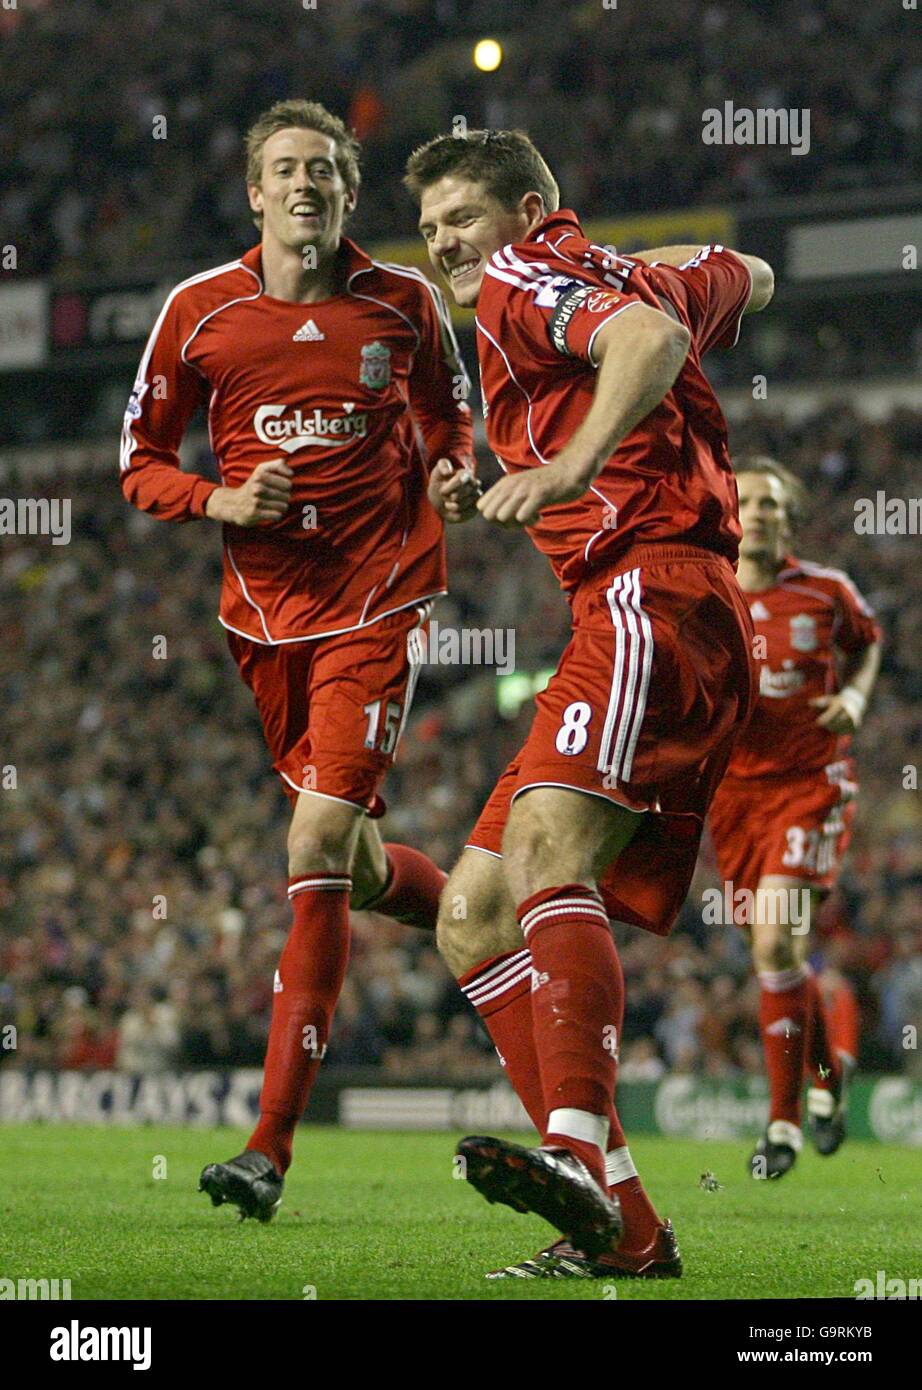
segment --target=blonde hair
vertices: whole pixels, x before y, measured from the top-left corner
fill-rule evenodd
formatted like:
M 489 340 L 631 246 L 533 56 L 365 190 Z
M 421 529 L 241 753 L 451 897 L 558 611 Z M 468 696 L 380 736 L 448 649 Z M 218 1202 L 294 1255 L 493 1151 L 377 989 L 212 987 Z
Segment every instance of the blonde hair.
M 342 120 L 330 112 L 321 103 L 300 99 L 290 99 L 277 103 L 260 115 L 248 131 L 245 138 L 247 184 L 260 185 L 264 146 L 269 137 L 280 130 L 296 128 L 313 130 L 334 140 L 336 148 L 335 162 L 346 187 L 352 195 L 357 193 L 361 178 L 359 164 L 361 146 L 358 141 Z M 262 227 L 262 213 L 253 213 L 253 220 L 258 227 Z

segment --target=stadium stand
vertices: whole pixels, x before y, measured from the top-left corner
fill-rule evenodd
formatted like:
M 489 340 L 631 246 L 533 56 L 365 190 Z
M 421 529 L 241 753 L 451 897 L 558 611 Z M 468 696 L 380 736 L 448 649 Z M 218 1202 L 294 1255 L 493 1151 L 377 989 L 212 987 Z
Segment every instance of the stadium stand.
M 283 95 L 307 93 L 348 117 L 365 143 L 363 192 L 350 231 L 361 243 L 414 234 L 414 210 L 398 184 L 407 150 L 466 111 L 497 126 L 525 124 L 585 217 L 711 203 L 745 208 L 764 200 L 912 185 L 922 179 L 922 61 L 891 8 L 834 0 L 770 0 L 745 8 L 716 0 L 624 6 L 599 27 L 597 4 L 571 5 L 563 27 L 555 0 L 360 0 L 299 11 L 291 0 L 226 0 L 219 8 L 187 0 L 74 0 L 66 6 L 26 0 L 0 12 L 6 112 L 0 134 L 0 228 L 19 253 L 17 273 L 68 285 L 180 277 L 233 256 L 254 240 L 241 177 L 240 136 L 255 113 Z M 7 443 L 44 450 L 47 494 L 73 498 L 73 541 L 57 549 L 44 537 L 5 537 L 0 555 L 2 762 L 19 769 L 0 844 L 0 1017 L 18 1025 L 20 1044 L 0 1065 L 153 1070 L 196 1065 L 262 1065 L 274 972 L 286 925 L 285 800 L 271 772 L 250 698 L 235 674 L 216 618 L 220 536 L 211 525 L 162 526 L 125 506 L 115 478 L 116 431 L 131 379 L 120 366 L 88 381 L 58 372 L 24 392 L 13 377 L 2 383 Z M 815 960 L 830 990 L 847 978 L 863 1011 L 863 1068 L 921 1073 L 920 1053 L 901 1047 L 901 1027 L 922 1021 L 922 793 L 906 795 L 903 770 L 922 758 L 922 629 L 916 537 L 855 535 L 854 501 L 881 488 L 911 496 L 922 453 L 922 412 L 896 406 L 868 420 L 848 400 L 794 420 L 767 408 L 734 419 L 733 444 L 777 455 L 807 480 L 814 508 L 799 551 L 849 571 L 884 621 L 884 673 L 857 746 L 862 784 L 857 830 L 839 891 L 826 910 Z M 760 1072 L 756 989 L 739 935 L 702 926 L 699 899 L 715 870 L 706 857 L 671 942 L 625 931 L 623 958 L 629 989 L 621 1076 L 654 1079 L 667 1070 L 719 1077 Z M 498 1075 L 492 1050 L 427 939 L 370 914 L 356 915 L 352 966 L 330 1049 L 330 1066 L 376 1063 L 392 1077 Z M 528 700 L 515 713 L 488 668 L 431 667 L 424 672 L 398 764 L 388 784 L 389 829 L 448 866 L 528 722 Z M 522 539 L 475 523 L 450 535 L 451 595 L 435 612 L 440 624 L 515 629 L 517 672 L 538 676 L 562 649 L 568 617 L 548 570 Z M 768 359 L 776 375 L 798 381 L 919 370 L 922 338 L 897 312 L 884 322 L 853 312 L 842 329 L 782 313 L 771 332 L 714 372 L 746 380 Z M 815 154 L 807 161 L 774 147 L 704 146 L 700 111 L 731 91 L 738 106 L 810 107 Z M 471 39 L 488 31 L 503 39 L 508 61 L 489 83 L 469 65 Z M 15 466 L 1 460 L 3 491 L 15 496 Z M 167 139 L 152 138 L 156 117 L 166 116 Z M 154 637 L 166 637 L 167 660 L 154 657 Z M 783 10 L 788 41 L 772 42 Z
M 287 804 L 272 774 L 248 693 L 236 678 L 216 616 L 220 537 L 208 525 L 165 526 L 127 509 L 111 476 L 96 469 L 70 480 L 74 535 L 69 547 L 51 548 L 46 538 L 19 537 L 4 544 L 0 590 L 5 647 L 0 698 L 21 778 L 0 848 L 2 1016 L 18 1024 L 21 1046 L 5 1064 L 140 1069 L 185 1065 L 260 1065 L 269 1016 L 272 974 L 286 923 L 284 844 Z M 857 830 L 839 892 L 826 912 L 815 964 L 852 982 L 864 1019 L 863 1067 L 885 1070 L 917 1065 L 917 1053 L 901 1048 L 901 1026 L 922 1020 L 922 801 L 903 791 L 903 767 L 918 760 L 922 735 L 922 612 L 904 596 L 917 591 L 915 538 L 855 536 L 854 500 L 880 487 L 908 491 L 922 448 L 922 414 L 902 410 L 875 424 L 843 408 L 792 423 L 755 414 L 734 428 L 734 446 L 768 449 L 796 468 L 809 484 L 814 510 L 799 550 L 848 569 L 883 619 L 888 641 L 880 686 L 858 742 L 862 787 Z M 716 874 L 705 859 L 675 937 L 667 943 L 625 928 L 624 965 L 629 979 L 623 1074 L 653 1077 L 662 1066 L 720 1076 L 758 1071 L 757 998 L 739 933 L 701 925 L 701 890 Z M 330 1065 L 376 1062 L 394 1076 L 437 1073 L 456 1080 L 495 1070 L 493 1054 L 427 939 L 378 917 L 356 915 L 353 963 L 331 1046 Z M 529 718 L 528 700 L 511 719 L 497 713 L 497 674 L 486 667 L 425 667 L 400 758 L 388 785 L 389 829 L 447 865 L 457 853 L 504 760 L 515 750 Z M 435 612 L 443 627 L 515 628 L 517 673 L 546 670 L 563 641 L 568 616 L 548 570 L 523 539 L 474 523 L 451 531 L 452 593 Z M 152 656 L 157 636 L 166 637 L 166 660 Z

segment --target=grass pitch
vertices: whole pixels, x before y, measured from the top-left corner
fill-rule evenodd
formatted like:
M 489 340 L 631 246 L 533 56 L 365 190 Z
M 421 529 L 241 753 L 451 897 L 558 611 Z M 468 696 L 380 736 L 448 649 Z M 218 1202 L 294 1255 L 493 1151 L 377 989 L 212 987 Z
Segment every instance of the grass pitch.
M 214 1209 L 196 1187 L 202 1165 L 240 1152 L 246 1136 L 240 1131 L 151 1128 L 120 1130 L 61 1125 L 0 1126 L 3 1184 L 0 1200 L 0 1274 L 8 1278 L 70 1278 L 73 1299 L 456 1300 L 603 1299 L 651 1299 L 854 1297 L 854 1282 L 882 1271 L 907 1280 L 922 1276 L 922 1246 L 916 1221 L 922 1194 L 922 1156 L 918 1151 L 853 1142 L 829 1160 L 804 1150 L 794 1171 L 780 1181 L 754 1182 L 744 1170 L 749 1148 L 745 1144 L 648 1138 L 631 1143 L 632 1153 L 660 1213 L 674 1220 L 687 1271 L 680 1281 L 486 1281 L 483 1272 L 529 1255 L 555 1237 L 545 1222 L 488 1204 L 463 1181 L 452 1178 L 453 1135 L 349 1132 L 323 1128 L 301 1128 L 280 1214 L 270 1226 L 238 1221 L 232 1208 Z M 709 1170 L 722 1187 L 707 1191 L 700 1178 Z

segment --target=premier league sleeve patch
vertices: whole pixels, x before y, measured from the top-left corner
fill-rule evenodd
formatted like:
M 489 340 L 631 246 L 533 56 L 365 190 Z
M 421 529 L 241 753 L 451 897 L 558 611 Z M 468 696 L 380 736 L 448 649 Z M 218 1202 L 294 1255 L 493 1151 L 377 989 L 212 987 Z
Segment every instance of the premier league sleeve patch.
M 127 405 L 124 418 L 125 426 L 130 429 L 131 422 L 135 421 L 140 418 L 143 412 L 142 400 L 148 389 L 148 383 L 139 380 L 134 386 Z
M 361 364 L 359 378 L 360 383 L 372 390 L 379 391 L 387 387 L 391 380 L 390 348 L 376 341 L 361 347 Z

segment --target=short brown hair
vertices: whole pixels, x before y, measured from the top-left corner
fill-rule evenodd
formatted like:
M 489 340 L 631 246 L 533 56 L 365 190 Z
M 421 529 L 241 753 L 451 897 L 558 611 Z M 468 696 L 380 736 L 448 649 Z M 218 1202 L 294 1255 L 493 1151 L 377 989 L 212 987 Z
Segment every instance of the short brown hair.
M 278 131 L 291 128 L 310 129 L 333 139 L 336 146 L 336 165 L 347 188 L 353 194 L 357 193 L 361 178 L 359 165 L 360 149 L 359 142 L 341 119 L 330 112 L 320 103 L 301 99 L 289 99 L 277 103 L 260 115 L 247 132 L 245 139 L 247 183 L 259 185 L 261 179 L 263 151 L 267 139 Z M 253 220 L 259 228 L 262 224 L 262 214 L 253 214 Z
M 753 473 L 774 476 L 784 487 L 787 519 L 791 529 L 798 527 L 806 518 L 808 507 L 808 492 L 803 482 L 786 466 L 766 455 L 751 454 L 734 461 L 734 471 L 737 476 L 744 473 Z
M 546 214 L 556 211 L 560 204 L 559 188 L 547 164 L 527 134 L 521 130 L 472 130 L 462 136 L 442 135 L 417 148 L 410 156 L 403 182 L 418 203 L 425 188 L 447 175 L 463 176 L 482 182 L 489 193 L 507 210 L 511 211 L 526 193 L 536 190 L 542 197 Z

